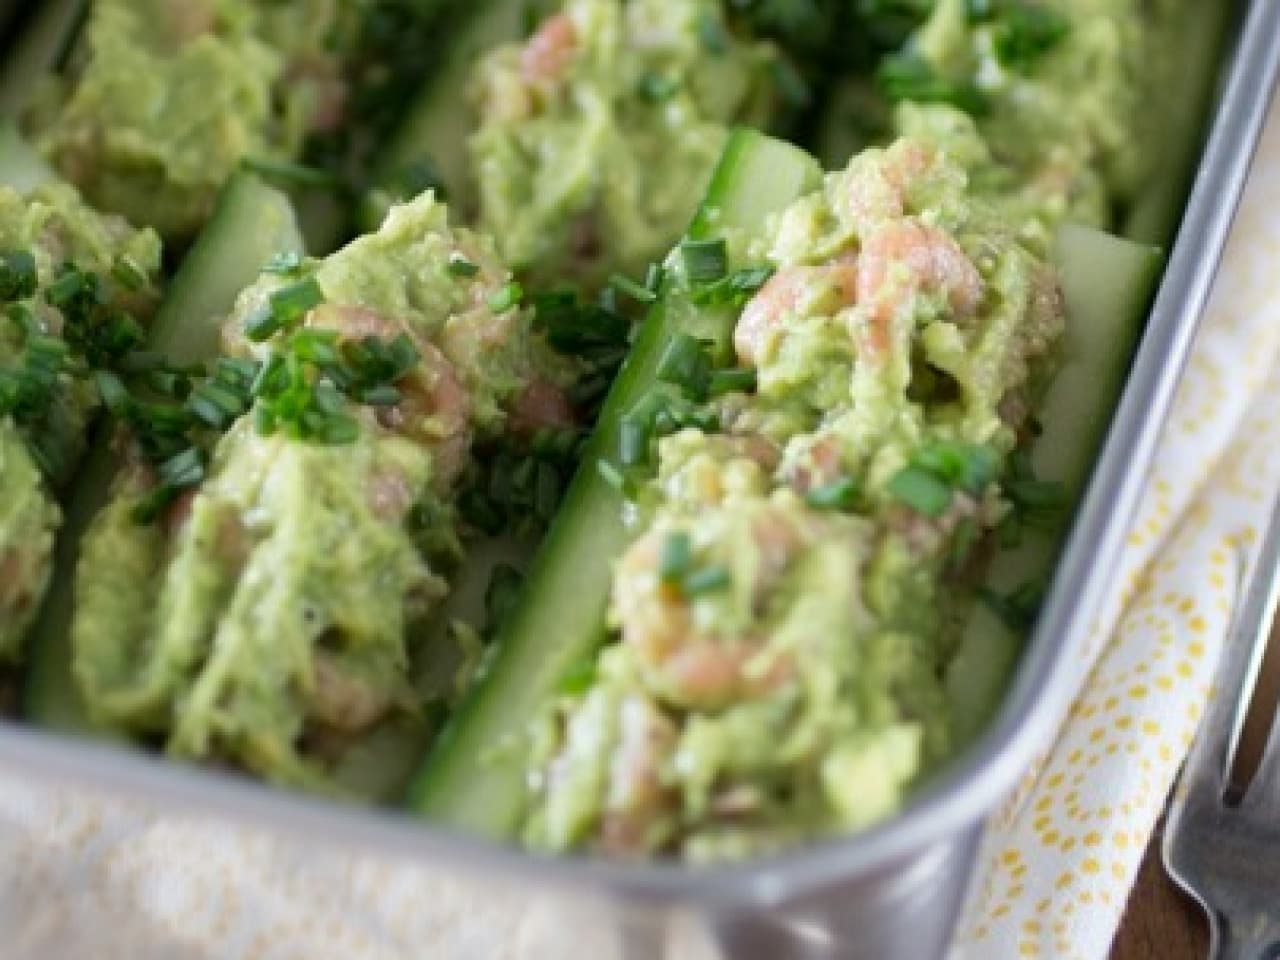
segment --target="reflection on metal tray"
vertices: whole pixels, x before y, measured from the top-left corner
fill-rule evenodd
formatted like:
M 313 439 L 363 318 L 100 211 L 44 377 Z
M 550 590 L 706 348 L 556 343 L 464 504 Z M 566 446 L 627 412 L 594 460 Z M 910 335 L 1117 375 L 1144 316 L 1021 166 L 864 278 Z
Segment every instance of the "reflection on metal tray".
M 1070 697 L 1062 664 L 1104 598 L 1220 258 L 1280 65 L 1280 1 L 1241 2 L 1211 127 L 1171 256 L 1123 395 L 1040 618 L 1003 705 L 988 731 L 968 753 L 915 797 L 901 815 L 863 833 L 750 864 L 702 869 L 666 864 L 637 866 L 578 859 L 544 860 L 514 849 L 452 833 L 395 812 L 348 808 L 97 744 L 80 743 L 10 723 L 0 725 L 0 762 L 35 776 L 56 777 L 145 797 L 152 805 L 199 809 L 347 847 L 414 860 L 481 881 L 556 890 L 614 918 L 621 945 L 636 957 L 661 956 L 665 928 L 673 917 L 695 915 L 727 958 L 825 957 L 926 960 L 942 955 L 971 875 L 983 819 L 1012 788 Z

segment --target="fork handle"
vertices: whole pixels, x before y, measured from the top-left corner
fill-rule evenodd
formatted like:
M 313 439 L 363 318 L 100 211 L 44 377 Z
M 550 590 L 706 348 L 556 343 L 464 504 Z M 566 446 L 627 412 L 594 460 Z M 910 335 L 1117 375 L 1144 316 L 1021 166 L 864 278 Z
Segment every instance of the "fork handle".
M 1247 925 L 1253 929 L 1241 929 L 1245 926 L 1237 920 L 1234 924 L 1221 915 L 1214 916 L 1211 925 L 1210 960 L 1277 960 L 1280 956 L 1280 915 L 1259 913 L 1252 924 Z

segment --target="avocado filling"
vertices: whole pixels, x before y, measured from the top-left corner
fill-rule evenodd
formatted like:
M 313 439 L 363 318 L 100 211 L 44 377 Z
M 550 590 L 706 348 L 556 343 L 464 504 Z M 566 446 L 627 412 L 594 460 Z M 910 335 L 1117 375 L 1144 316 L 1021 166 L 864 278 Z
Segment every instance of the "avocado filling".
M 352 741 L 384 726 L 421 727 L 431 704 L 455 691 L 418 686 L 425 622 L 441 603 L 466 530 L 455 505 L 476 442 L 511 427 L 533 432 L 566 416 L 561 386 L 573 372 L 533 334 L 530 311 L 510 298 L 510 275 L 484 236 L 446 226 L 446 210 L 429 195 L 394 211 L 381 229 L 321 261 L 301 261 L 265 275 L 241 295 L 225 329 L 229 358 L 247 364 L 238 415 L 193 452 L 194 482 L 169 491 L 154 522 L 146 522 L 174 462 L 154 468 L 135 429 L 130 435 L 133 462 L 83 543 L 73 634 L 76 673 L 96 720 L 158 739 L 172 755 L 230 761 L 275 781 L 337 791 L 334 772 Z
M 964 611 L 975 598 L 972 569 L 977 547 L 1012 510 L 1000 487 L 1026 422 L 1027 400 L 1045 374 L 1064 323 L 1055 272 L 968 183 L 963 170 L 933 143 L 901 139 L 886 149 L 868 150 L 775 218 L 763 237 L 725 245 L 726 261 L 756 272 L 761 284 L 738 308 L 724 393 L 694 363 L 667 363 L 668 391 L 633 414 L 642 438 L 629 466 L 654 475 L 634 489 L 633 541 L 615 565 L 609 612 L 610 639 L 581 688 L 565 695 L 545 723 L 527 838 L 554 851 L 584 846 L 629 856 L 666 852 L 697 860 L 739 858 L 833 831 L 862 827 L 896 811 L 905 792 L 953 749 L 942 681 Z M 662 412 L 690 402 L 704 417 L 671 433 Z M 690 276 L 686 257 L 685 281 L 695 296 L 722 278 Z
M 121 220 L 96 214 L 66 185 L 48 185 L 26 197 L 0 186 L 0 386 L 0 613 L 0 661 L 17 660 L 22 638 L 37 613 L 50 577 L 53 538 L 62 520 L 56 497 L 70 479 L 86 447 L 88 430 L 102 403 L 92 371 L 115 362 L 142 337 L 142 326 L 156 306 L 160 245 L 153 231 L 135 231 Z

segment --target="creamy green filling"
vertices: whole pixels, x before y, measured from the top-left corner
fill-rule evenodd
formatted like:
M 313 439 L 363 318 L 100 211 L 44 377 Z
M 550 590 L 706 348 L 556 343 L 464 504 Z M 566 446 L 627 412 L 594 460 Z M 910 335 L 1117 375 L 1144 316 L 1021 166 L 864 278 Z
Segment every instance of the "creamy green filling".
M 472 93 L 480 119 L 469 146 L 478 190 L 480 225 L 496 237 L 501 254 L 516 270 L 543 279 L 575 278 L 589 284 L 600 284 L 613 271 L 642 276 L 647 265 L 662 258 L 687 225 L 733 122 L 759 122 L 767 118 L 767 68 L 774 55 L 768 45 L 741 40 L 727 30 L 721 4 L 707 0 L 634 0 L 570 0 L 524 43 L 502 46 L 488 53 L 476 69 Z
M 587 846 L 623 856 L 671 851 L 694 860 L 736 858 L 830 832 L 861 827 L 893 813 L 913 786 L 955 749 L 941 678 L 954 646 L 957 615 L 974 600 L 969 555 L 1010 513 L 999 483 L 1027 420 L 1024 399 L 1048 367 L 1063 324 L 1055 273 L 991 204 L 968 189 L 968 175 L 944 150 L 924 141 L 900 140 L 886 149 L 868 150 L 773 220 L 763 235 L 746 244 L 745 261 L 774 271 L 741 309 L 732 340 L 738 363 L 755 371 L 755 388 L 708 401 L 712 421 L 651 441 L 653 478 L 637 493 L 633 543 L 616 563 L 610 609 L 610 637 L 585 693 L 568 692 L 540 731 L 528 841 L 555 850 Z
M 181 3 L 123 0 L 94 0 L 82 40 L 66 75 L 51 80 L 27 120 L 37 146 L 63 176 L 78 186 L 96 207 L 123 214 L 135 223 L 153 225 L 168 237 L 190 237 L 209 214 L 218 190 L 245 157 L 291 160 L 300 153 L 307 132 L 339 121 L 345 95 L 332 45 L 351 31 L 350 14 L 332 0 L 293 0 L 279 5 L 236 0 L 197 0 Z
M 153 501 L 158 476 L 138 455 L 83 541 L 73 628 L 74 672 L 93 717 L 107 726 L 158 740 L 177 757 L 230 761 L 272 780 L 324 791 L 368 794 L 376 787 L 342 778 L 344 760 L 390 731 L 407 746 L 410 763 L 429 729 L 432 708 L 456 695 L 451 678 L 425 677 L 441 653 L 426 646 L 453 640 L 427 628 L 443 597 L 461 529 L 454 506 L 479 438 L 495 436 L 515 417 L 538 425 L 538 411 L 528 409 L 529 386 L 553 396 L 572 371 L 533 335 L 531 311 L 504 294 L 512 280 L 485 236 L 446 226 L 446 210 L 429 194 L 392 211 L 382 229 L 327 257 L 267 273 L 240 295 L 224 332 L 231 355 L 267 366 L 299 362 L 303 342 L 336 351 L 399 339 L 412 346 L 412 364 L 390 385 L 391 398 L 363 404 L 329 384 L 326 400 L 299 419 L 288 412 L 291 394 L 268 390 L 217 441 L 203 479 L 167 506 L 155 522 L 140 522 L 139 508 Z M 265 336 L 261 325 L 279 296 L 310 290 L 307 312 Z M 310 416 L 338 418 L 351 432 L 306 428 Z
M 20 657 L 22 639 L 40 606 L 51 572 L 51 548 L 62 515 L 55 496 L 71 478 L 86 446 L 87 433 L 101 403 L 80 341 L 101 334 L 123 310 L 130 312 L 129 324 L 147 321 L 157 301 L 155 280 L 159 267 L 159 241 L 152 231 L 136 231 L 117 218 L 100 216 L 83 203 L 72 188 L 58 184 L 39 187 L 29 197 L 0 186 L 0 268 L 6 287 L 18 282 L 15 278 L 29 270 L 24 291 L 7 290 L 0 311 L 0 659 L 11 661 Z M 103 307 L 56 306 L 50 299 L 52 287 L 71 270 L 96 282 Z

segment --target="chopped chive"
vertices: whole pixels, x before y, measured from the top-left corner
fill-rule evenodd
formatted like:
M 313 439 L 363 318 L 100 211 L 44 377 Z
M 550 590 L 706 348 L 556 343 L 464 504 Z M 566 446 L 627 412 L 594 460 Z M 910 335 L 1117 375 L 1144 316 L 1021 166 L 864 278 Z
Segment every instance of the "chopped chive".
M 1008 480 L 1004 485 L 1004 491 L 1012 501 L 1020 507 L 1027 509 L 1056 509 L 1065 506 L 1068 498 L 1065 485 L 1058 481 L 1047 481 L 1027 479 Z
M 860 492 L 859 484 L 854 477 L 844 476 L 823 485 L 810 489 L 805 496 L 806 503 L 817 509 L 847 511 L 854 509 Z
M 978 540 L 979 533 L 977 524 L 972 517 L 965 517 L 956 525 L 953 535 L 950 553 L 950 565 L 955 569 L 961 568 L 965 564 Z
M 106 370 L 94 370 L 94 379 L 100 398 L 108 411 L 117 416 L 121 415 L 128 406 L 130 399 L 129 393 L 118 375 Z
M 656 301 L 658 295 L 646 285 L 641 284 L 623 275 L 615 273 L 609 279 L 610 285 L 620 293 L 629 297 L 637 303 L 650 304 Z
M 747 393 L 755 390 L 757 385 L 757 372 L 751 368 L 735 368 L 712 371 L 708 383 L 708 394 L 713 397 L 731 393 Z
M 46 288 L 44 296 L 50 304 L 61 309 L 67 307 L 75 300 L 89 295 L 91 283 L 88 276 L 73 266 L 67 264 Z M 18 299 L 28 297 L 34 293 L 33 280 L 34 274 L 25 275 L 25 261 L 29 259 L 34 268 L 34 261 L 28 253 L 20 252 L 5 256 L 3 271 L 0 275 L 0 281 L 6 290 L 15 285 L 18 291 L 32 290 L 19 297 L 16 293 L 6 299 Z M 15 279 L 9 281 L 7 277 L 12 269 Z M 14 266 L 10 259 L 16 257 L 18 261 L 18 267 Z
M 638 84 L 638 91 L 643 98 L 654 103 L 659 103 L 670 99 L 681 85 L 678 79 L 658 73 L 648 72 L 640 77 Z
M 160 515 L 176 498 L 180 491 L 166 484 L 160 484 L 138 500 L 131 512 L 131 517 L 136 524 L 145 525 L 153 523 Z
M 243 331 L 247 339 L 254 342 L 261 342 L 268 339 L 279 330 L 282 324 L 272 310 L 269 303 L 265 303 L 257 305 L 246 318 L 243 325 Z
M 447 262 L 446 269 L 449 275 L 456 278 L 472 278 L 479 274 L 480 270 L 479 266 L 459 254 L 452 254 Z
M 186 408 L 188 412 L 208 426 L 217 430 L 224 429 L 246 410 L 247 404 L 247 397 L 212 382 L 205 382 L 196 386 L 186 400 Z
M 327 417 L 315 427 L 314 439 L 323 445 L 345 445 L 353 442 L 359 437 L 359 426 L 353 418 L 344 414 L 334 414 Z
M 676 531 L 667 534 L 662 542 L 659 559 L 659 579 L 664 585 L 671 586 L 680 584 L 690 572 L 692 561 L 692 542 L 688 532 Z
M 304 262 L 303 255 L 296 251 L 282 251 L 273 255 L 263 267 L 263 272 L 280 275 L 294 275 L 300 271 Z
M 131 257 L 126 254 L 120 254 L 115 260 L 112 267 L 112 275 L 115 280 L 127 289 L 134 291 L 143 289 L 148 284 L 148 277 L 145 270 Z
M 158 471 L 162 482 L 173 488 L 181 489 L 194 486 L 202 481 L 206 474 L 206 460 L 203 451 L 195 447 L 190 447 L 161 464 Z
M 313 385 L 313 399 L 316 409 L 324 414 L 333 415 L 341 415 L 345 410 L 346 402 L 342 393 L 329 381 L 322 380 Z
M 649 454 L 649 446 L 653 430 L 652 423 L 647 423 L 637 417 L 624 417 L 619 424 L 619 460 L 626 467 L 636 466 L 647 461 Z
M 1070 31 L 1070 22 L 1064 14 L 1047 7 L 1025 3 L 1010 5 L 1001 12 L 993 31 L 993 47 L 997 58 L 1003 66 L 1024 70 L 1030 68 L 1039 58 L 1062 42 Z
M 884 56 L 876 72 L 876 80 L 884 94 L 892 101 L 942 102 L 952 105 L 972 115 L 985 115 L 991 107 L 988 98 L 971 82 L 953 82 L 937 73 L 929 63 L 912 51 Z
M 293 183 L 304 186 L 321 187 L 336 187 L 339 183 L 338 177 L 326 170 L 289 161 L 266 157 L 244 157 L 241 162 L 245 168 L 266 178 Z
M 634 500 L 636 491 L 634 481 L 614 464 L 604 459 L 599 459 L 597 463 L 597 471 L 601 478 L 616 491 L 627 500 Z
M 492 569 L 484 597 L 486 628 L 492 630 L 507 618 L 518 602 L 524 581 L 524 575 L 518 568 L 506 563 L 498 563 Z
M 680 251 L 689 281 L 695 284 L 702 284 L 715 282 L 727 274 L 727 247 L 724 239 L 696 240 L 687 238 L 680 243 Z
M 399 389 L 389 384 L 382 384 L 362 390 L 357 394 L 356 398 L 361 404 L 374 407 L 390 407 L 399 404 L 403 398 Z
M 506 283 L 500 288 L 489 295 L 487 302 L 490 309 L 497 313 L 502 313 L 518 305 L 523 298 L 524 292 L 520 283 L 514 280 Z
M 289 343 L 289 349 L 300 358 L 311 363 L 322 366 L 336 363 L 339 358 L 337 346 L 337 333 L 331 330 L 315 329 L 303 329 L 294 334 Z
M 892 496 L 923 515 L 934 517 L 939 516 L 946 511 L 952 501 L 952 488 L 932 473 L 915 465 L 908 465 L 900 470 L 889 482 L 888 491 Z
M 711 373 L 711 362 L 703 343 L 689 334 L 681 333 L 673 337 L 659 361 L 656 373 L 659 380 L 680 387 L 685 394 L 695 399 L 705 398 Z
M 912 464 L 931 473 L 955 487 L 977 496 L 996 478 L 1000 464 L 999 455 L 990 447 L 956 441 L 941 440 L 930 443 L 916 450 L 911 457 Z
M 731 573 L 727 567 L 719 565 L 710 565 L 692 572 L 685 576 L 681 582 L 681 588 L 684 595 L 689 598 L 693 598 L 720 591 L 731 585 L 732 581 Z
M 255 428 L 259 435 L 266 436 L 270 436 L 274 434 L 278 428 L 278 420 L 275 415 L 268 407 L 259 405 L 254 409 L 255 423 Z
M 36 262 L 32 252 L 25 250 L 11 250 L 0 253 L 0 301 L 15 301 L 33 297 L 38 287 L 38 276 Z
M 720 56 L 726 54 L 729 48 L 729 37 L 725 28 L 717 16 L 708 11 L 701 16 L 698 23 L 698 35 L 704 49 L 714 56 Z
M 665 267 L 660 263 L 650 263 L 647 269 L 644 283 L 645 289 L 656 297 L 660 291 L 665 278 L 666 272 Z
M 287 324 L 302 318 L 306 313 L 324 301 L 323 291 L 315 277 L 309 277 L 277 289 L 270 295 L 270 300 L 272 312 L 281 315 Z

